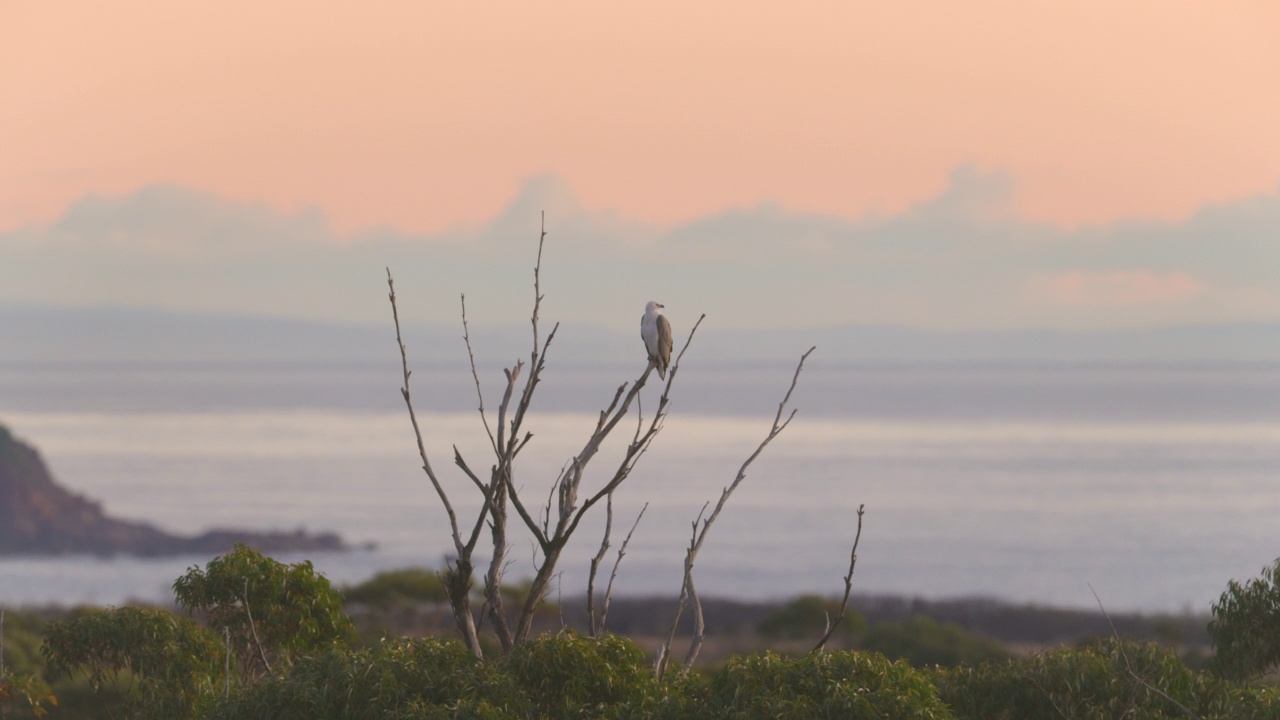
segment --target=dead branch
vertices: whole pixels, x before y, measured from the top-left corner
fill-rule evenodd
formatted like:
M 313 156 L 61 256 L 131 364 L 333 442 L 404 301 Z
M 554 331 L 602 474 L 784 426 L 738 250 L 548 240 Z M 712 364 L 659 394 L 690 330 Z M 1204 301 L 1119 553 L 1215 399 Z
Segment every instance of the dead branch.
M 595 580 L 599 566 L 608 549 L 613 517 L 612 494 L 606 497 L 606 522 L 600 547 L 597 553 L 590 561 L 586 599 L 589 633 L 591 637 L 599 637 L 599 629 L 596 624 L 594 590 Z
M 478 657 L 482 656 L 475 621 L 470 608 L 469 591 L 470 593 L 472 567 L 470 558 L 474 543 L 463 543 L 456 514 L 443 487 L 431 467 L 411 397 L 410 384 L 411 372 L 408 367 L 406 347 L 402 339 L 392 275 L 387 267 L 387 278 L 397 342 L 402 360 L 403 384 L 401 392 L 410 416 L 423 469 L 446 510 L 457 557 L 453 564 L 446 573 L 446 581 L 455 621 L 468 648 Z M 481 517 L 477 524 L 482 524 L 490 505 L 487 501 L 480 511 Z
M 498 446 L 488 422 L 487 416 L 485 412 L 483 395 L 469 336 L 469 328 L 466 315 L 465 294 L 461 294 L 461 312 L 464 334 L 464 340 L 467 350 L 472 374 L 478 399 L 478 411 L 494 452 L 498 453 Z M 473 480 L 480 484 L 478 480 L 472 475 Z
M 645 503 L 618 551 L 606 589 L 598 625 L 595 613 L 595 597 L 594 586 L 598 569 L 610 545 L 610 536 L 613 516 L 612 493 L 606 496 L 606 524 L 600 549 L 590 562 L 587 591 L 587 611 L 589 632 L 592 637 L 599 637 L 605 630 L 605 623 L 611 599 L 613 585 L 622 559 L 625 555 L 627 546 L 649 503 Z
M 457 518 L 448 497 L 432 469 L 430 463 L 412 402 L 409 382 L 411 374 L 407 364 L 407 350 L 401 335 L 393 278 L 387 267 L 389 294 L 396 331 L 396 340 L 401 354 L 404 383 L 401 393 L 409 412 L 423 468 L 445 508 L 450 521 L 456 548 L 460 552 L 463 547 L 458 530 Z
M 631 529 L 624 540 L 619 549 L 607 584 L 600 617 L 600 633 L 604 632 L 607 625 L 607 616 L 611 602 L 613 586 L 617 576 L 619 566 L 626 552 L 627 547 L 648 505 L 647 501 L 639 513 Z
M 820 653 L 824 650 L 827 643 L 846 616 L 852 585 L 852 581 L 857 559 L 857 550 L 861 535 L 865 505 L 860 504 L 857 513 L 857 529 L 851 552 L 848 574 L 844 577 L 845 589 L 841 604 L 839 613 L 833 621 L 828 615 L 824 633 L 811 652 Z
M 686 603 L 693 603 L 695 616 L 695 633 L 685 660 L 685 666 L 683 672 L 687 673 L 699 654 L 702 641 L 702 609 L 693 585 L 692 574 L 694 563 L 710 528 L 723 509 L 729 498 L 745 478 L 747 470 L 768 444 L 782 432 L 795 416 L 796 410 L 792 410 L 784 422 L 782 417 L 793 393 L 805 360 L 817 347 L 811 347 L 800 358 L 788 390 L 779 405 L 770 431 L 752 454 L 745 460 L 731 484 L 723 490 L 720 498 L 710 516 L 702 520 L 702 512 L 694 523 L 693 537 L 687 551 L 684 566 L 684 577 L 670 636 L 667 642 L 659 651 L 655 670 L 659 681 L 664 677 L 670 658 L 670 648 Z

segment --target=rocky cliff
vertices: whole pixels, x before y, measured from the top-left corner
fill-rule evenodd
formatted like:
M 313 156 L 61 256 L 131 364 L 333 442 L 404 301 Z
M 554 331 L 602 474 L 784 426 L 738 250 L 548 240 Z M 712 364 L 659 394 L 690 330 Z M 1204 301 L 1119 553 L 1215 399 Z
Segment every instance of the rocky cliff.
M 244 543 L 265 552 L 316 551 L 337 551 L 347 549 L 341 538 L 334 533 L 278 532 L 260 532 L 216 529 L 197 536 L 172 535 L 147 524 L 107 517 L 99 503 L 71 492 L 55 483 L 37 450 L 13 437 L 7 428 L 0 426 L 0 556 L 71 554 L 161 556 L 188 554 L 216 554 L 230 550 L 235 543 Z

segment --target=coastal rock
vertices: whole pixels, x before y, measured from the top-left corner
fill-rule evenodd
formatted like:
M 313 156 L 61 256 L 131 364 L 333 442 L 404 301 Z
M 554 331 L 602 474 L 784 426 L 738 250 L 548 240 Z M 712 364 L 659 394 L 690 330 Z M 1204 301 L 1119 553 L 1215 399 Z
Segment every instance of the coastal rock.
M 335 533 L 279 532 L 258 532 L 246 530 L 215 529 L 194 537 L 169 534 L 149 524 L 111 518 L 104 513 L 100 504 L 70 491 L 56 483 L 36 449 L 13 437 L 7 428 L 0 426 L 0 556 L 86 554 L 102 556 L 125 555 L 156 557 L 189 554 L 216 554 L 231 550 L 236 543 L 244 543 L 264 552 L 339 551 L 349 549 Z

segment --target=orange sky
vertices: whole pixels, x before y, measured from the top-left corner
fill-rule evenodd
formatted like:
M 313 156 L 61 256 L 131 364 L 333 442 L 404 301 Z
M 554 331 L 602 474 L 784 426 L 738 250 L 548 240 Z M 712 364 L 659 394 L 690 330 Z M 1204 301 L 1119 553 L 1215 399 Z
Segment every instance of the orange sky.
M 85 194 L 120 194 L 165 181 L 288 210 L 317 206 L 342 233 L 384 224 L 415 233 L 483 221 L 497 213 L 527 177 L 546 173 L 561 176 L 587 206 L 650 222 L 671 223 L 763 201 L 846 217 L 896 212 L 937 194 L 960 164 L 1007 171 L 1015 180 L 1020 214 L 1068 226 L 1131 217 L 1182 218 L 1202 206 L 1275 191 L 1280 184 L 1280 6 L 1273 2 L 907 2 L 881 3 L 649 2 L 622 8 L 607 3 L 225 2 L 211 4 L 156 2 L 8 2 L 0 12 L 0 231 L 52 220 Z

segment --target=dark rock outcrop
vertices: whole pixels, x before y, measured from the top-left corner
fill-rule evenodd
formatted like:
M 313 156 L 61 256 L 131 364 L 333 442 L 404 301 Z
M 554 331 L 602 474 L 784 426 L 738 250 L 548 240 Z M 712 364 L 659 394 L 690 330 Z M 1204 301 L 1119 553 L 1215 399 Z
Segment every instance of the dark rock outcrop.
M 30 446 L 14 438 L 7 428 L 0 426 L 0 556 L 78 554 L 108 556 L 121 554 L 154 557 L 187 554 L 216 554 L 231 550 L 236 543 L 243 543 L 264 552 L 319 551 L 339 551 L 348 549 L 340 537 L 332 533 L 311 534 L 300 530 L 292 532 L 262 532 L 216 529 L 194 537 L 173 535 L 144 523 L 115 519 L 105 515 L 100 504 L 59 486 L 53 479 L 38 452 Z

